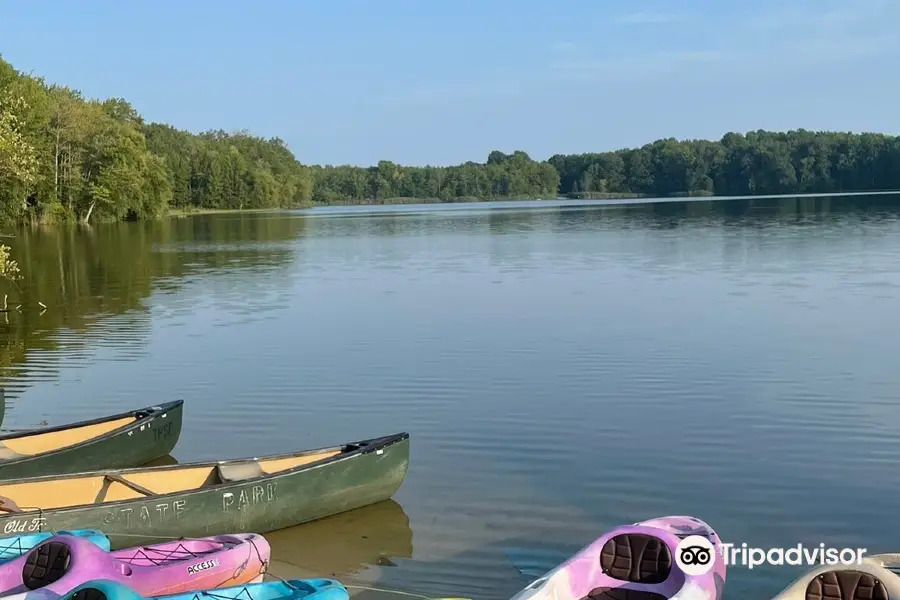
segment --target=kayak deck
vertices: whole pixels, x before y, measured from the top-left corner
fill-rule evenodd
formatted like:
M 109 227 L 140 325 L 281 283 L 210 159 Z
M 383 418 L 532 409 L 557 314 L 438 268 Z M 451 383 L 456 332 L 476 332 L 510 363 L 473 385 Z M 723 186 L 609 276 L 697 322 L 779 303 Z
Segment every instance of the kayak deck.
M 337 581 L 323 578 L 273 581 L 221 588 L 145 598 L 128 586 L 108 580 L 96 580 L 84 583 L 61 598 L 55 596 L 60 600 L 286 600 L 301 600 L 307 598 L 318 600 L 349 600 L 349 595 L 345 587 Z M 8 596 L 5 600 L 24 600 L 25 593 L 15 596 Z M 49 594 L 46 600 L 50 600 Z

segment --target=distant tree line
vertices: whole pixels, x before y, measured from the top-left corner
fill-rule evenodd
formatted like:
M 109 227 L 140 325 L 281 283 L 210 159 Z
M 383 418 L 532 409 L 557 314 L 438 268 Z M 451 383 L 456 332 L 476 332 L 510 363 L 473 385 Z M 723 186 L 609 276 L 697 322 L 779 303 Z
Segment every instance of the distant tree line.
M 509 155 L 494 150 L 485 164 L 471 162 L 455 167 L 402 167 L 383 160 L 377 167 L 314 167 L 313 201 L 322 204 L 345 203 L 382 203 L 388 199 L 428 199 L 444 202 L 493 199 L 566 196 L 576 198 L 766 195 L 772 194 L 819 193 L 900 189 L 900 138 L 886 135 L 799 131 L 781 133 L 760 131 L 744 134 L 728 133 L 720 141 L 664 139 L 639 148 L 600 153 L 555 155 L 545 162 L 535 162 L 521 150 Z
M 679 141 L 673 139 L 659 140 L 640 148 L 595 154 L 555 155 L 548 160 L 560 174 L 560 193 L 571 196 L 621 192 L 660 197 L 687 195 L 754 195 L 892 190 L 900 189 L 900 137 L 869 133 L 863 134 L 820 132 L 799 130 L 783 133 L 757 131 L 746 134 L 728 133 L 718 142 L 701 140 Z
M 102 101 L 86 99 L 78 92 L 17 71 L 0 57 L 0 219 L 6 221 L 138 219 L 162 215 L 169 209 L 251 209 L 336 204 L 378 204 L 404 202 L 460 202 L 498 199 L 571 197 L 600 198 L 639 196 L 740 195 L 841 192 L 900 189 L 900 138 L 885 135 L 815 132 L 810 131 L 729 133 L 719 141 L 665 139 L 638 148 L 601 153 L 553 156 L 548 161 L 535 161 L 524 152 L 491 152 L 484 163 L 469 162 L 453 167 L 406 167 L 385 160 L 372 167 L 301 165 L 280 138 L 265 139 L 243 132 L 230 134 L 222 131 L 193 134 L 162 124 L 146 123 L 128 102 L 119 98 Z
M 509 155 L 493 150 L 485 163 L 468 162 L 459 166 L 441 167 L 404 167 L 389 161 L 381 161 L 374 167 L 335 166 L 313 167 L 314 184 L 312 200 L 319 204 L 378 204 L 401 201 L 413 201 L 460 202 L 512 198 L 539 198 L 556 197 L 559 186 L 559 174 L 550 163 L 533 161 L 525 152 L 517 151 Z

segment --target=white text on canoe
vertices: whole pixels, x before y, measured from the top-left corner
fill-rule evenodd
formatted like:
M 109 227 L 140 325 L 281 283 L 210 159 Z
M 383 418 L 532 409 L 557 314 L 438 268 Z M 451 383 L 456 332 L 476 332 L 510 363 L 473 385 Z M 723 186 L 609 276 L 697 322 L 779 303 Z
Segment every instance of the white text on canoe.
M 148 432 L 152 432 L 154 437 L 154 443 L 172 436 L 173 424 L 170 420 L 161 424 L 145 424 L 140 426 L 138 433 Z M 128 432 L 128 437 L 133 437 L 136 431 L 134 430 Z
M 39 517 L 33 517 L 35 518 L 17 519 L 13 518 L 6 521 L 3 532 L 6 534 L 23 533 L 28 533 L 40 531 L 42 530 L 42 526 L 45 522 L 47 518 Z
M 254 485 L 251 487 L 241 489 L 239 493 L 235 492 L 224 492 L 222 498 L 222 507 L 224 513 L 230 510 L 242 510 L 251 505 L 271 502 L 276 499 L 275 493 L 277 482 L 269 482 L 264 485 Z
M 163 502 L 152 505 L 145 505 L 138 507 L 127 507 L 106 513 L 103 518 L 103 524 L 107 526 L 115 524 L 126 528 L 135 527 L 148 527 L 171 521 L 178 518 L 185 509 L 185 500 L 176 500 L 169 502 Z

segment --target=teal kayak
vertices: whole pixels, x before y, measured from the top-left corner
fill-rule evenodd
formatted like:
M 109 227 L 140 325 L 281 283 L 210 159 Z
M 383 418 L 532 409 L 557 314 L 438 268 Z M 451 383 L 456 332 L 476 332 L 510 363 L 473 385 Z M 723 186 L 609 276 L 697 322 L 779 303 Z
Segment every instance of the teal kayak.
M 87 529 L 72 530 L 55 532 L 40 532 L 0 538 L 0 565 L 19 557 L 43 541 L 55 535 L 70 535 L 85 538 L 92 542 L 106 552 L 110 552 L 110 542 L 106 535 L 99 530 Z
M 161 596 L 146 599 L 129 586 L 110 580 L 93 580 L 82 584 L 61 596 L 43 588 L 7 596 L 2 600 L 349 600 L 349 594 L 345 587 L 335 580 L 325 579 L 306 579 L 274 581 Z

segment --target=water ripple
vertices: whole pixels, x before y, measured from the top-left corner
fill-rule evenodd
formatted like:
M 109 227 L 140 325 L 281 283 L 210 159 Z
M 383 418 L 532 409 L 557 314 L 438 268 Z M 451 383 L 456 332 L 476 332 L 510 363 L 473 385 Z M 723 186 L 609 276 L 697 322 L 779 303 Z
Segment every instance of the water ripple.
M 186 399 L 184 433 L 175 453 L 179 460 L 258 455 L 350 441 L 405 429 L 412 433 L 412 461 L 390 536 L 412 537 L 410 555 L 390 554 L 396 567 L 334 568 L 347 581 L 370 581 L 432 596 L 507 598 L 524 584 L 502 548 L 575 550 L 612 525 L 664 514 L 693 513 L 709 521 L 729 540 L 763 546 L 822 542 L 890 550 L 900 535 L 891 499 L 897 495 L 900 372 L 896 369 L 900 218 L 890 210 L 874 213 L 855 208 L 786 216 L 763 204 L 734 217 L 696 203 L 690 210 L 671 203 L 668 208 L 577 208 L 341 217 L 207 217 L 147 236 L 156 242 L 118 257 L 111 251 L 98 258 L 86 248 L 64 287 L 71 307 L 53 317 L 12 314 L 0 340 L 8 402 L 4 429 L 62 423 L 180 397 Z M 795 573 L 734 571 L 728 587 L 762 597 L 787 584 Z M 49 257 L 28 267 L 55 280 L 59 256 L 36 246 L 30 255 Z M 372 535 L 373 553 L 359 564 L 379 564 L 378 535 Z

